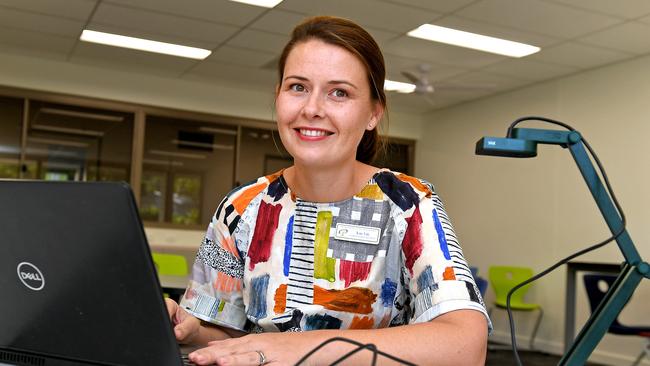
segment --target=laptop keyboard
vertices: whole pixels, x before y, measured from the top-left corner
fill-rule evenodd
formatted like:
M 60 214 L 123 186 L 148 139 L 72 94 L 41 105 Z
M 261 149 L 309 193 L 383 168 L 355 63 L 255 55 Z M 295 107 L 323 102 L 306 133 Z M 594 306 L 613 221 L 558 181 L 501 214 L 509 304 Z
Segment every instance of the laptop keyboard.
M 188 354 L 183 353 L 182 356 L 183 365 L 186 366 L 196 366 L 196 364 L 195 364 L 189 360 Z

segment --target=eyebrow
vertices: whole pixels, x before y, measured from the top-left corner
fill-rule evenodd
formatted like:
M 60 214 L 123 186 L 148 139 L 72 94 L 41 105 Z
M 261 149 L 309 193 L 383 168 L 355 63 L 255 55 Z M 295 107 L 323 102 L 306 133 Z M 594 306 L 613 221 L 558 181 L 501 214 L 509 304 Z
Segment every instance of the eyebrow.
M 358 87 L 352 83 L 348 81 L 344 80 L 332 80 L 327 82 L 329 83 L 327 84 L 334 85 L 341 84 L 345 84 L 350 86 L 356 89 L 358 89 Z M 286 77 L 285 76 L 284 81 L 286 81 L 289 79 L 297 79 L 303 81 L 309 81 L 309 79 L 301 76 L 294 75 L 290 75 Z

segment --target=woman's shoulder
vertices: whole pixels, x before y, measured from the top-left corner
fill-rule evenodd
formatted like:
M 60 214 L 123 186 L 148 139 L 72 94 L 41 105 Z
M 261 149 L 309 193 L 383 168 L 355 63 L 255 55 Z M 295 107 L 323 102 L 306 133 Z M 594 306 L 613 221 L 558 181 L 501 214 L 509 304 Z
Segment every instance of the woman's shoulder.
M 402 173 L 393 171 L 386 169 L 382 169 L 374 177 L 375 182 L 386 196 L 394 203 L 398 205 L 402 210 L 406 210 L 413 206 L 418 204 L 422 200 L 435 194 L 434 188 L 432 184 L 425 180 Z
M 228 193 L 222 201 L 217 209 L 216 216 L 218 218 L 224 214 L 228 216 L 234 212 L 238 215 L 242 215 L 249 205 L 260 195 L 269 194 L 273 195 L 274 197 L 284 195 L 287 191 L 282 181 L 282 171 L 273 174 L 260 177 L 243 184 L 235 188 Z

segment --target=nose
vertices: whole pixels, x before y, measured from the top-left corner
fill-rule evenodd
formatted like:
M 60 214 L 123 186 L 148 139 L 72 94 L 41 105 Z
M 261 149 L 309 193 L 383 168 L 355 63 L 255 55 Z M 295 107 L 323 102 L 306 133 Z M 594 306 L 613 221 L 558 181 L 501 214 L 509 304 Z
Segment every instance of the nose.
M 307 99 L 303 108 L 303 113 L 307 119 L 311 119 L 324 118 L 324 105 L 323 97 L 320 93 L 316 92 L 312 92 Z

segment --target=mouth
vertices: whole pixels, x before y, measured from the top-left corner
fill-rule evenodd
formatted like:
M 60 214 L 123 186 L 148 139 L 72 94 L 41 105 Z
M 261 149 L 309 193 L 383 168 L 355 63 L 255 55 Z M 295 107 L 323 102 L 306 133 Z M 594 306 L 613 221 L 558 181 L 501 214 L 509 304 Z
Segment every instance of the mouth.
M 301 138 L 309 139 L 311 140 L 324 138 L 333 134 L 333 133 L 325 130 L 319 129 L 297 128 L 293 130 L 295 130 Z

